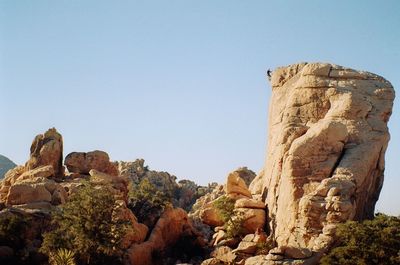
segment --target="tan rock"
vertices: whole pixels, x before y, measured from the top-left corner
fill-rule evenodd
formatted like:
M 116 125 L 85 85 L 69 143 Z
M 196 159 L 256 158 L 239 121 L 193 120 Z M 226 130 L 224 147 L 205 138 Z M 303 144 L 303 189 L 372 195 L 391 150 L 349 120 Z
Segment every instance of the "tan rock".
M 105 152 L 96 150 L 91 152 L 83 153 L 85 152 L 73 152 L 67 155 L 64 162 L 69 172 L 77 173 L 82 174 L 89 174 L 89 171 L 92 169 L 111 175 L 116 176 L 118 175 L 118 170 L 116 164 L 110 162 L 109 155 Z
M 29 179 L 41 177 L 45 178 L 49 178 L 55 175 L 55 173 L 52 165 L 48 165 L 46 166 L 42 166 L 25 172 L 18 177 L 17 180 L 20 180 Z
M 33 210 L 35 209 L 40 210 L 45 212 L 49 212 L 52 210 L 54 210 L 55 206 L 48 202 L 40 201 L 42 202 L 35 202 L 24 204 L 17 205 L 13 205 L 14 208 L 21 209 L 25 211 Z
M 238 253 L 255 254 L 258 248 L 257 245 L 258 244 L 254 242 L 242 241 L 241 241 L 238 246 L 234 251 L 233 249 L 233 253 L 240 252 Z
M 118 200 L 114 209 L 112 217 L 114 221 L 122 221 L 122 222 L 126 221 L 130 222 L 130 226 L 126 230 L 123 238 L 120 244 L 122 249 L 126 249 L 135 243 L 140 243 L 144 241 L 147 235 L 149 229 L 145 224 L 138 223 L 137 219 L 133 213 L 127 208 L 126 203 L 122 200 Z
M 238 199 L 235 203 L 235 208 L 248 208 L 259 209 L 263 209 L 265 208 L 265 204 L 261 201 L 258 201 L 253 199 L 245 198 L 240 198 L 242 199 Z
M 210 206 L 206 208 L 201 210 L 200 213 L 200 218 L 202 221 L 204 223 L 210 226 L 214 227 L 218 226 L 222 226 L 224 223 L 217 211 L 214 207 Z
M 53 167 L 55 176 L 62 176 L 64 172 L 64 168 L 62 164 L 63 154 L 63 143 L 61 134 L 59 134 L 55 128 L 51 128 L 43 134 L 37 135 L 33 141 L 31 146 L 30 153 L 30 158 L 27 162 L 25 166 L 27 170 L 31 170 L 43 166 L 51 165 Z
M 19 176 L 23 174 L 26 170 L 25 166 L 18 166 L 10 170 L 6 173 L 4 178 L 1 183 L 4 186 L 9 186 L 13 185 L 16 180 L 17 180 Z
M 91 169 L 89 172 L 90 176 L 91 176 L 90 181 L 97 184 L 108 184 L 121 182 L 123 183 L 126 181 L 122 178 L 117 176 L 110 175 L 106 173 L 104 173 L 95 169 Z
M 269 116 L 268 150 L 264 169 L 252 182 L 249 189 L 254 194 L 263 198 L 268 207 L 271 234 L 279 246 L 292 246 L 299 249 L 306 248 L 325 252 L 333 238 L 322 231 L 331 231 L 336 224 L 350 220 L 360 220 L 373 216 L 375 204 L 382 186 L 384 166 L 384 156 L 389 139 L 387 123 L 391 114 L 394 96 L 394 90 L 391 84 L 381 77 L 371 73 L 357 71 L 332 64 L 302 63 L 276 69 L 271 77 L 272 95 Z
M 267 260 L 267 255 L 258 255 L 256 256 L 250 257 L 246 259 L 245 264 L 246 265 L 274 265 L 268 258 Z
M 134 244 L 126 251 L 126 262 L 130 264 L 141 265 L 150 265 L 154 263 L 152 255 L 155 251 L 161 253 L 166 249 L 174 245 L 181 236 L 191 236 L 195 238 L 192 244 L 202 244 L 203 242 L 201 238 L 194 229 L 189 220 L 186 212 L 179 208 L 173 209 L 168 207 L 157 222 L 149 237 L 145 242 L 138 244 Z
M 228 263 L 233 263 L 236 258 L 236 254 L 232 253 L 232 249 L 226 246 L 220 246 L 222 247 L 217 247 L 211 254 L 211 256 L 223 262 Z
M 223 265 L 225 264 L 218 259 L 216 258 L 210 258 L 205 260 L 200 264 L 203 265 Z
M 240 176 L 240 172 L 236 171 L 232 171 L 228 176 L 227 179 L 226 188 L 226 192 L 228 195 L 232 193 L 234 194 L 238 194 L 251 198 L 251 194 L 247 187 L 247 186 L 245 182 Z
M 284 258 L 283 256 L 279 255 L 277 255 L 269 253 L 265 258 L 268 260 L 276 261 L 283 260 Z
M 220 242 L 224 239 L 226 238 L 226 232 L 224 230 L 220 230 L 216 232 L 213 236 L 214 241 L 213 246 L 217 246 L 219 242 Z
M 6 205 L 14 205 L 30 203 L 35 202 L 51 202 L 52 197 L 50 192 L 45 188 L 45 185 L 39 185 L 21 184 L 17 184 L 10 187 L 9 191 L 7 196 Z
M 262 209 L 241 208 L 237 208 L 236 211 L 237 211 L 239 216 L 243 216 L 242 217 L 244 221 L 243 222 L 242 228 L 243 226 L 244 233 L 248 234 L 249 233 L 255 233 L 259 228 L 263 228 L 265 224 L 266 220 L 266 212 Z
M 290 246 L 286 246 L 284 250 L 284 252 L 285 256 L 290 258 L 297 259 L 304 259 L 308 258 L 312 256 L 312 251 L 306 248 L 302 248 Z

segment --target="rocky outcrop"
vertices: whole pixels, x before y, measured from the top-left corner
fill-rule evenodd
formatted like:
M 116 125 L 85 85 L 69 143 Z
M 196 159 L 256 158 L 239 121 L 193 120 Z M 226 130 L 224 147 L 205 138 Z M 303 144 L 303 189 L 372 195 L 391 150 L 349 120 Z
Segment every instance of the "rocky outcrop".
M 51 165 L 54 170 L 54 176 L 57 177 L 64 175 L 64 168 L 62 164 L 63 158 L 63 143 L 61 134 L 59 134 L 55 128 L 51 128 L 43 134 L 37 135 L 33 141 L 30 150 L 30 159 L 26 162 L 25 166 L 27 171 L 43 166 Z
M 323 252 L 329 247 L 336 224 L 350 220 L 360 220 L 371 217 L 383 183 L 384 156 L 389 139 L 387 123 L 391 114 L 394 96 L 393 86 L 381 77 L 371 73 L 357 71 L 332 64 L 312 63 L 302 63 L 276 69 L 271 77 L 272 95 L 269 113 L 269 124 L 268 147 L 265 168 L 250 185 L 251 193 L 262 197 L 268 207 L 271 233 L 278 246 L 286 247 L 283 255 L 287 258 L 299 258 L 298 254 L 304 258 L 310 255 L 310 251 Z
M 103 151 L 95 150 L 95 151 L 84 153 L 86 152 L 73 152 L 67 155 L 64 162 L 69 172 L 81 174 L 86 175 L 93 169 L 110 175 L 117 176 L 119 172 L 116 165 L 110 161 L 109 157 L 107 153 Z
M 264 209 L 265 205 L 260 201 L 253 200 L 251 193 L 248 189 L 247 184 L 255 178 L 255 173 L 246 167 L 242 167 L 228 174 L 226 184 L 224 185 L 219 185 L 215 183 L 208 189 L 213 191 L 207 193 L 196 201 L 193 206 L 190 215 L 194 219 L 198 218 L 205 224 L 214 227 L 223 225 L 223 222 L 220 217 L 213 204 L 221 196 L 225 195 L 237 201 L 235 208 L 255 208 Z M 258 207 L 254 207 L 254 203 L 258 205 Z
M 4 203 L 8 206 L 16 206 L 27 209 L 31 208 L 38 209 L 42 207 L 45 212 L 51 211 L 51 205 L 57 205 L 66 201 L 67 194 L 63 187 L 54 180 L 62 178 L 64 173 L 64 168 L 62 164 L 62 150 L 63 146 L 62 137 L 53 127 L 43 134 L 36 136 L 32 144 L 30 151 L 30 157 L 24 166 L 18 166 L 8 171 L 5 177 L 0 184 L 0 202 Z
M 5 175 L 7 171 L 17 166 L 16 165 L 16 164 L 6 157 L 2 155 L 0 155 L 0 179 L 2 179 Z
M 155 264 L 158 262 L 162 261 L 162 254 L 169 248 L 175 245 L 181 237 L 188 236 L 193 236 L 192 245 L 200 245 L 204 244 L 200 235 L 195 230 L 189 220 L 186 212 L 179 208 L 174 209 L 172 208 L 167 208 L 157 222 L 148 239 L 144 242 L 140 244 L 135 244 L 127 251 L 126 262 L 129 264 L 142 265 L 140 264 L 147 265 Z
M 207 186 L 200 186 L 192 181 L 184 179 L 177 182 L 177 177 L 166 172 L 162 171 L 151 170 L 146 166 L 144 164 L 146 160 L 138 159 L 137 160 L 130 162 L 121 161 L 117 162 L 118 166 L 119 175 L 131 183 L 134 190 L 145 178 L 159 191 L 166 195 L 166 197 L 171 198 L 172 204 L 176 207 L 181 208 L 189 212 L 198 198 L 212 191 L 213 187 Z

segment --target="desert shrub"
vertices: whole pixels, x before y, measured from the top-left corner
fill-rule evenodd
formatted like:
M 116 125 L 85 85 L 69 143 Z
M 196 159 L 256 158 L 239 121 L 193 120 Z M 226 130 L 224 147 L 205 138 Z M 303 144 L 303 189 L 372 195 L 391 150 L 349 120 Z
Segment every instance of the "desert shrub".
M 336 233 L 338 239 L 335 245 L 327 255 L 321 259 L 321 264 L 326 265 L 337 265 L 341 264 L 356 265 L 385 264 L 389 265 L 400 264 L 400 217 L 389 216 L 382 214 L 377 214 L 373 220 L 368 220 L 361 222 L 349 221 L 344 224 L 339 225 Z
M 228 238 L 234 238 L 240 236 L 242 233 L 243 228 L 242 227 L 244 220 L 242 213 L 236 212 L 234 208 L 235 200 L 232 199 L 224 195 L 218 198 L 213 204 L 224 223 L 224 227 L 226 234 Z
M 65 249 L 58 249 L 56 252 L 52 253 L 49 259 L 51 265 L 76 265 L 74 257 L 74 253 L 72 251 Z
M 104 186 L 100 187 L 96 187 L 91 184 L 86 182 L 78 191 L 71 196 L 69 201 L 52 214 L 52 230 L 44 234 L 43 242 L 40 250 L 50 257 L 55 256 L 60 249 L 65 249 L 73 251 L 78 264 L 106 264 L 104 263 L 118 264 L 121 260 L 121 255 L 122 251 L 119 246 L 128 222 L 115 221 L 112 217 L 115 201 L 112 193 L 108 187 Z
M 28 226 L 29 221 L 28 217 L 23 216 L 10 213 L 5 213 L 0 216 L 0 245 L 5 245 L 10 247 L 14 249 L 21 249 L 24 245 L 24 235 L 27 229 L 27 224 Z
M 137 187 L 131 187 L 129 193 L 129 201 L 128 206 L 132 211 L 138 219 L 138 221 L 145 224 L 151 228 L 155 223 L 160 216 L 164 209 L 166 205 L 171 203 L 171 198 L 161 191 L 160 191 L 153 185 L 150 182 L 147 178 L 143 178 Z

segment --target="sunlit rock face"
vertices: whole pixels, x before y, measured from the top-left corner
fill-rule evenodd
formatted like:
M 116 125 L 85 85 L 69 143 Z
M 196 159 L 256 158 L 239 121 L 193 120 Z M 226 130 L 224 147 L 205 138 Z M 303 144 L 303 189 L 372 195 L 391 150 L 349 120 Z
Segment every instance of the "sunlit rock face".
M 276 69 L 271 76 L 272 95 L 269 112 L 268 150 L 264 169 L 250 185 L 251 193 L 261 195 L 268 207 L 269 223 L 272 235 L 279 246 L 305 247 L 317 252 L 326 249 L 332 240 L 335 224 L 351 219 L 359 220 L 371 217 L 383 183 L 384 157 L 389 139 L 387 123 L 391 114 L 394 97 L 394 90 L 391 84 L 383 78 L 371 73 L 358 71 L 332 64 L 314 63 L 302 63 Z

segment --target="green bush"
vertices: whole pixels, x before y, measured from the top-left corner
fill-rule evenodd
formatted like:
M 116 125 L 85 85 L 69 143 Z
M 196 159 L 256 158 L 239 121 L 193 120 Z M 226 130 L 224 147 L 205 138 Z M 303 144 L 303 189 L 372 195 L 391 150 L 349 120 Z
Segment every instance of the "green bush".
M 171 203 L 171 198 L 164 193 L 160 191 L 153 185 L 150 182 L 147 178 L 144 178 L 139 184 L 138 186 L 130 188 L 129 197 L 129 202 L 128 206 L 132 211 L 138 219 L 138 221 L 145 224 L 149 227 L 153 227 L 163 211 L 166 205 Z
M 8 246 L 14 249 L 20 249 L 24 247 L 24 235 L 27 229 L 27 226 L 29 222 L 28 218 L 20 215 L 9 213 L 5 213 L 0 216 L 0 245 Z
M 238 212 L 235 212 L 234 205 L 236 201 L 224 195 L 218 198 L 213 204 L 217 210 L 220 217 L 224 223 L 224 227 L 226 234 L 228 238 L 234 238 L 239 236 L 242 234 L 243 230 L 242 226 L 244 221 L 244 218 L 242 214 Z
M 40 251 L 51 257 L 55 255 L 59 249 L 66 249 L 74 252 L 78 264 L 104 264 L 104 262 L 115 264 L 121 262 L 121 256 L 122 250 L 118 247 L 128 223 L 113 220 L 112 215 L 115 204 L 114 196 L 108 187 L 104 186 L 100 187 L 95 187 L 86 181 L 81 188 L 71 196 L 69 201 L 52 214 L 52 221 L 53 229 L 44 234 L 43 242 Z
M 74 257 L 74 253 L 72 251 L 65 249 L 59 249 L 49 257 L 50 263 L 52 265 L 76 265 Z
M 336 233 L 338 239 L 335 245 L 328 254 L 321 259 L 321 264 L 326 265 L 337 265 L 341 264 L 354 265 L 363 265 L 382 264 L 391 265 L 400 264 L 400 217 L 389 216 L 382 214 L 377 214 L 373 220 L 368 220 L 361 222 L 349 221 L 344 224 L 339 225 Z

